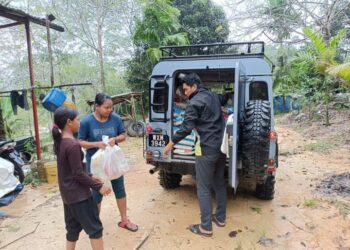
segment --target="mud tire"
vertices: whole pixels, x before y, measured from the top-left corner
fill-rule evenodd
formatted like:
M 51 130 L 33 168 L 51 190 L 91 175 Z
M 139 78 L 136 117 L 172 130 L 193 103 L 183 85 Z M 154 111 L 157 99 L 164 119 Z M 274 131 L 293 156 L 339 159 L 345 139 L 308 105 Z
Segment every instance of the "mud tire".
M 269 175 L 271 176 L 268 176 L 265 182 L 261 184 L 257 184 L 256 187 L 256 196 L 258 199 L 267 200 L 271 200 L 274 198 L 274 194 L 275 190 L 274 191 L 275 183 L 275 176 Z
M 141 121 L 131 121 L 131 122 L 128 127 L 127 130 L 128 135 L 132 137 L 142 137 L 145 133 L 145 124 Z
M 262 100 L 256 100 L 252 101 L 249 101 L 245 110 L 243 124 L 241 132 L 243 173 L 245 181 L 256 183 L 256 193 L 259 198 L 267 197 L 272 195 L 273 199 L 274 187 L 274 177 L 271 179 L 264 167 L 268 160 L 269 154 L 269 148 L 270 142 L 268 137 L 271 127 L 271 113 L 270 102 Z
M 161 186 L 165 189 L 174 189 L 179 187 L 182 179 L 182 175 L 178 174 L 170 173 L 165 170 L 161 169 L 160 171 L 159 169 L 159 182 Z

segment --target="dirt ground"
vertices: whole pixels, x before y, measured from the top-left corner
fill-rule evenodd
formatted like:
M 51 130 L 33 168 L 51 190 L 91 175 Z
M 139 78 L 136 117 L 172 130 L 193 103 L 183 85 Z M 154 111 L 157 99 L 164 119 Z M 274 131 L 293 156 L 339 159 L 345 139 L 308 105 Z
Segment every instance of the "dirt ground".
M 313 249 L 350 249 L 350 197 L 317 191 L 321 181 L 331 175 L 343 173 L 350 170 L 350 145 L 346 143 L 330 149 L 326 152 L 314 149 L 311 145 L 317 145 L 315 137 L 306 136 L 291 127 L 284 117 L 277 125 L 280 147 L 280 164 L 277 174 L 275 199 L 271 201 L 257 200 L 249 191 L 239 190 L 234 198 L 231 191 L 228 206 L 226 227 L 220 229 L 213 224 L 214 236 L 210 239 L 191 234 L 186 228 L 189 224 L 199 222 L 199 211 L 194 183 L 191 177 L 185 177 L 179 189 L 167 191 L 159 186 L 157 176 L 148 174 L 149 167 L 142 158 L 142 139 L 131 138 L 123 145 L 129 158 L 129 162 L 134 166 L 134 170 L 125 176 L 128 199 L 128 213 L 131 219 L 140 226 L 139 232 L 133 233 L 117 227 L 119 217 L 113 196 L 104 198 L 101 216 L 104 227 L 104 237 L 105 249 L 137 249 L 143 241 L 141 249 Z M 0 249 L 65 249 L 65 233 L 62 204 L 57 185 L 45 184 L 37 188 L 26 187 L 12 204 L 6 207 L 1 207 L 0 211 L 8 213 L 9 217 L 0 221 Z M 90 249 L 88 237 L 83 232 L 77 244 L 77 249 Z M 238 234 L 234 237 L 229 236 L 233 230 Z M 310 126 L 309 131 L 318 130 Z

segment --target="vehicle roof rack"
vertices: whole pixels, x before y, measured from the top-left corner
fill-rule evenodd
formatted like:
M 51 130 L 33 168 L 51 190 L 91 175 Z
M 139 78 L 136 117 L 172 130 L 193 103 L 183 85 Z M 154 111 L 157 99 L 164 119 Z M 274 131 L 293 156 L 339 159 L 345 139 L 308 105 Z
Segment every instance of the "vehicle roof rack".
M 170 59 L 196 57 L 207 57 L 234 56 L 232 57 L 239 56 L 251 55 L 258 56 L 264 56 L 265 47 L 264 42 L 260 41 L 255 42 L 248 42 L 226 43 L 221 43 L 203 44 L 193 45 L 171 46 L 166 46 L 160 47 L 162 54 L 161 59 Z

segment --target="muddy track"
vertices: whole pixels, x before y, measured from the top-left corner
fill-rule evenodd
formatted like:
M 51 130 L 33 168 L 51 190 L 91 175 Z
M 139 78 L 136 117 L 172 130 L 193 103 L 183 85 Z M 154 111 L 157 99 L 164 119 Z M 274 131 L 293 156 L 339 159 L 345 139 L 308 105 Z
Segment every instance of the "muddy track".
M 219 228 L 214 225 L 214 236 L 210 239 L 199 237 L 186 230 L 187 225 L 199 222 L 199 213 L 194 183 L 190 177 L 185 177 L 180 188 L 166 192 L 159 186 L 157 176 L 148 174 L 149 167 L 142 158 L 142 139 L 131 138 L 123 145 L 135 169 L 126 176 L 126 187 L 128 195 L 129 217 L 140 226 L 140 231 L 132 233 L 117 227 L 118 218 L 115 202 L 112 196 L 104 199 L 101 217 L 104 227 L 104 235 L 105 249 L 134 249 L 142 244 L 141 249 L 312 249 L 350 249 L 350 200 L 335 193 L 326 194 L 315 190 L 328 175 L 343 173 L 350 170 L 349 146 L 343 146 L 327 154 L 323 154 L 306 151 L 304 146 L 309 142 L 303 136 L 287 127 L 279 125 L 278 129 L 280 145 L 280 165 L 276 178 L 276 190 L 275 199 L 271 201 L 257 200 L 252 193 L 239 189 L 237 195 L 228 201 L 228 215 L 226 228 Z M 61 200 L 54 198 L 58 191 L 57 186 L 44 185 L 35 190 L 27 187 L 11 205 L 0 209 L 13 217 L 0 221 L 0 247 L 15 241 L 4 249 L 65 249 L 65 233 Z M 77 245 L 77 249 L 90 249 L 88 238 L 83 232 Z

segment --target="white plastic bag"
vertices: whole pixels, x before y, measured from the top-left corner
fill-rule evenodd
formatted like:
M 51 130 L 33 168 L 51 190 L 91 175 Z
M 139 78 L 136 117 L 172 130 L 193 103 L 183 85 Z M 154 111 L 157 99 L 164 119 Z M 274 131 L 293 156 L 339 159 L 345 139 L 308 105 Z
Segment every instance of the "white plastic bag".
M 2 158 L 0 158 L 0 198 L 14 190 L 20 182 L 18 180 L 14 175 L 14 167 L 13 163 Z
M 91 161 L 91 165 L 92 173 L 97 176 L 102 177 L 100 178 L 105 179 L 111 180 L 116 179 L 123 175 L 131 169 L 128 164 L 124 154 L 121 148 L 117 145 L 111 146 L 108 143 L 108 137 L 103 136 L 103 140 L 107 145 L 106 149 L 99 149 L 92 157 Z

